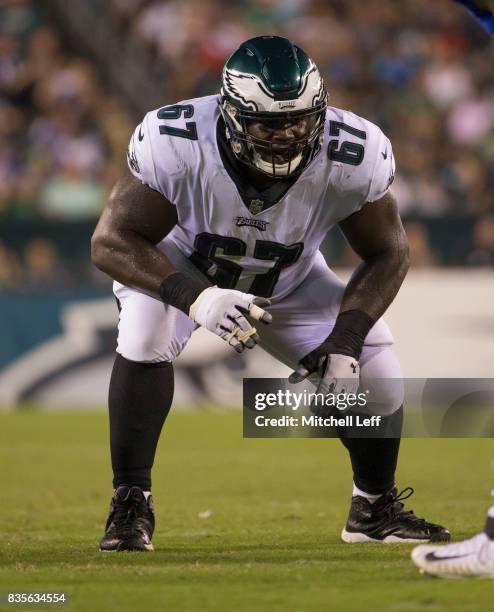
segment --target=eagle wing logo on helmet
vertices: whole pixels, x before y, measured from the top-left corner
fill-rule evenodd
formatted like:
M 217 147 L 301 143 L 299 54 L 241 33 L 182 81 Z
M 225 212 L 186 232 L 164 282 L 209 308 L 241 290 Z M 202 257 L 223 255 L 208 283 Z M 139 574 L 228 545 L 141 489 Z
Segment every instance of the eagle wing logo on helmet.
M 275 101 L 274 95 L 267 91 L 260 78 L 252 74 L 230 69 L 225 67 L 223 77 L 223 85 L 224 93 L 235 99 L 239 100 L 244 106 L 257 112 L 274 112 L 279 111 L 279 101 Z M 296 100 L 290 100 L 290 110 L 295 111 L 310 108 L 322 100 L 325 94 L 323 83 L 316 65 L 311 63 L 308 68 L 302 76 L 298 94 Z
M 311 74 L 315 74 L 320 82 L 321 81 L 316 66 L 313 64 L 311 64 L 306 72 L 302 76 L 301 81 L 301 85 L 298 93 L 299 97 L 303 95 L 309 83 L 309 79 Z
M 315 64 L 311 63 L 308 70 L 302 76 L 302 80 L 299 93 L 299 97 L 302 97 L 306 90 L 310 91 L 316 91 L 308 106 L 315 106 L 317 103 L 322 102 L 326 94 L 321 76 Z M 308 88 L 310 81 L 314 81 L 314 83 Z
M 247 107 L 255 111 L 267 110 L 271 105 L 273 97 L 269 95 L 263 87 L 261 81 L 255 75 L 229 70 L 225 68 L 224 73 L 224 88 L 227 94 L 240 101 Z M 260 91 L 265 100 L 259 99 Z M 258 98 L 257 102 L 252 98 Z M 264 109 L 259 107 L 264 105 Z

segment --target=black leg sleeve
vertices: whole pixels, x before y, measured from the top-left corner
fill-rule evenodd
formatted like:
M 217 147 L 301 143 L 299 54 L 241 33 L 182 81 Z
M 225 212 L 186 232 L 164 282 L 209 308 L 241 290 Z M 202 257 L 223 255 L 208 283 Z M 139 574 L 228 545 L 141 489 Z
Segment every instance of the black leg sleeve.
M 353 471 L 354 482 L 358 488 L 368 493 L 377 495 L 386 492 L 394 485 L 403 419 L 403 407 L 401 406 L 395 413 L 383 419 L 383 429 L 388 437 L 373 438 L 367 437 L 353 437 L 352 433 L 358 435 L 352 428 L 338 428 L 338 434 L 341 441 L 349 452 Z
M 151 488 L 151 471 L 161 430 L 172 403 L 174 386 L 173 367 L 170 362 L 152 363 L 139 363 L 130 361 L 117 354 L 112 372 L 109 391 L 110 442 L 112 464 L 114 476 L 113 483 L 115 488 L 122 484 L 135 485 L 147 490 Z

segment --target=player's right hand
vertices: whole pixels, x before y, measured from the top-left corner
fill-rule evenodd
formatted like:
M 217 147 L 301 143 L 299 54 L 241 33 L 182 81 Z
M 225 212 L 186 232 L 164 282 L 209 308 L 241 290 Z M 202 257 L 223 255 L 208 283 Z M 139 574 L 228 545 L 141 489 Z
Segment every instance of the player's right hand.
M 253 348 L 260 340 L 255 328 L 249 322 L 245 315 L 267 324 L 272 321 L 272 316 L 262 308 L 271 304 L 269 300 L 235 290 L 223 289 L 213 286 L 201 292 L 189 309 L 189 317 L 198 324 L 224 339 L 239 353 L 243 351 L 245 347 Z

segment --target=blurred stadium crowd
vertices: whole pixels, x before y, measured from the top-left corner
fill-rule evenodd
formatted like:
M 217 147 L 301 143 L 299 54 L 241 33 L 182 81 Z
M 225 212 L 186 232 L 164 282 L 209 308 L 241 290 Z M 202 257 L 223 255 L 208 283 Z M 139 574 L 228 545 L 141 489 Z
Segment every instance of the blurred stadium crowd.
M 378 123 L 392 140 L 398 167 L 394 188 L 411 242 L 413 265 L 494 265 L 494 66 L 491 40 L 467 14 L 449 0 L 426 0 L 350 2 L 339 0 L 87 0 L 93 10 L 104 12 L 111 25 L 111 36 L 141 49 L 147 59 L 146 68 L 164 104 L 217 91 L 223 61 L 242 40 L 258 34 L 274 33 L 289 36 L 311 54 L 325 76 L 333 105 L 350 109 Z M 45 4 L 28 0 L 4 0 L 0 2 L 0 234 L 0 288 L 71 286 L 104 282 L 90 267 L 87 237 L 124 162 L 125 147 L 138 114 L 98 68 L 98 61 L 75 43 Z M 327 248 L 334 265 L 352 262 L 342 241 L 338 249 Z M 126 70 L 115 56 L 114 70 Z

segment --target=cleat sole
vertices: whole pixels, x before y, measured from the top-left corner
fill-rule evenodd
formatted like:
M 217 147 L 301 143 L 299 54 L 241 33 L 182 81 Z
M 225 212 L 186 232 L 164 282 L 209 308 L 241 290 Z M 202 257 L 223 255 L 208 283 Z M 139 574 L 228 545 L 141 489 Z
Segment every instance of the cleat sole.
M 153 543 L 141 544 L 143 543 L 127 542 L 123 541 L 117 546 L 116 552 L 149 552 L 154 551 Z
M 372 538 L 361 532 L 349 532 L 344 528 L 341 533 L 342 540 L 346 543 L 366 543 L 389 544 L 400 544 L 398 543 L 409 544 L 426 543 L 430 541 L 429 539 L 399 538 L 401 537 L 391 535 L 387 536 L 383 539 Z

